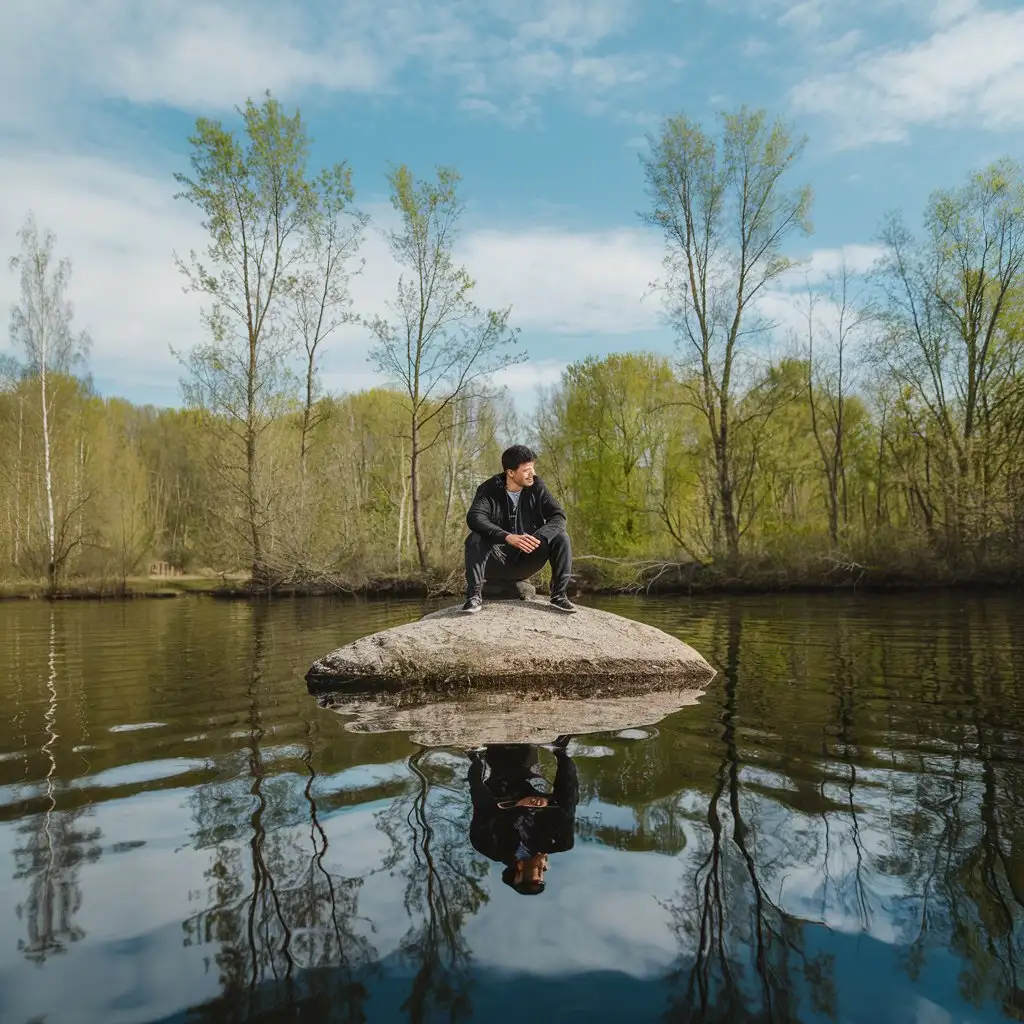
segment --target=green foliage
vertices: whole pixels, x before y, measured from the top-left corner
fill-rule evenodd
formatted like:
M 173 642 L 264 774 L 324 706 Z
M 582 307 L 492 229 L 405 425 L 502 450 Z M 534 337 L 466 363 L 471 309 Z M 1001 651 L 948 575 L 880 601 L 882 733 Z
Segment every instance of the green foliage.
M 398 224 L 388 239 L 402 273 L 386 315 L 367 316 L 375 364 L 391 384 L 356 394 L 327 395 L 319 385 L 317 360 L 333 331 L 368 312 L 351 309 L 347 265 L 356 255 L 367 220 L 356 212 L 348 164 L 311 171 L 306 127 L 269 96 L 242 109 L 238 132 L 201 117 L 192 138 L 192 174 L 178 176 L 182 196 L 200 212 L 209 237 L 205 250 L 179 262 L 190 286 L 204 296 L 208 336 L 186 356 L 185 410 L 159 410 L 98 398 L 80 377 L 88 339 L 71 331 L 67 262 L 54 259 L 54 238 L 29 221 L 20 236 L 22 299 L 12 318 L 12 337 L 23 362 L 0 362 L 0 575 L 57 583 L 58 577 L 90 576 L 123 587 L 155 560 L 190 573 L 251 575 L 263 584 L 329 584 L 460 572 L 465 511 L 479 482 L 497 470 L 502 447 L 531 433 L 540 452 L 537 469 L 566 508 L 580 571 L 623 585 L 698 561 L 724 584 L 744 573 L 783 583 L 789 569 L 817 580 L 882 566 L 936 578 L 1024 569 L 1024 170 L 1005 160 L 930 198 L 920 239 L 896 215 L 883 224 L 884 255 L 869 282 L 847 274 L 808 292 L 807 332 L 782 359 L 770 359 L 756 299 L 794 265 L 786 241 L 809 228 L 811 190 L 786 184 L 804 146 L 785 125 L 746 109 L 722 116 L 716 136 L 683 115 L 666 120 L 644 163 L 654 223 L 666 240 L 665 297 L 680 343 L 678 362 L 640 351 L 580 359 L 543 398 L 530 428 L 520 429 L 508 399 L 487 383 L 492 372 L 520 360 L 510 310 L 484 311 L 473 302 L 474 278 L 453 256 L 462 210 L 458 172 L 443 167 L 428 181 L 401 165 L 387 176 Z
M 713 551 L 736 560 L 743 531 L 743 506 L 751 490 L 750 458 L 735 450 L 732 417 L 735 392 L 749 381 L 750 367 L 743 362 L 751 337 L 764 329 L 754 304 L 761 293 L 795 264 L 783 249 L 791 234 L 811 231 L 809 217 L 812 195 L 809 186 L 787 191 L 785 178 L 800 157 L 804 143 L 795 139 L 784 122 L 769 123 L 765 112 L 743 109 L 720 117 L 720 137 L 712 138 L 701 125 L 682 115 L 666 119 L 658 136 L 649 137 L 650 153 L 642 159 L 652 208 L 645 218 L 663 233 L 666 250 L 663 289 L 667 308 L 690 372 L 684 379 L 691 405 L 706 419 L 714 464 L 715 513 L 710 520 Z
M 482 311 L 471 299 L 475 283 L 466 269 L 455 262 L 453 250 L 463 209 L 456 192 L 460 177 L 452 168 L 438 168 L 436 182 L 416 181 L 408 168 L 402 165 L 388 174 L 392 205 L 400 216 L 400 228 L 389 235 L 391 252 L 402 271 L 388 317 L 377 315 L 370 324 L 375 343 L 370 355 L 374 367 L 402 392 L 408 424 L 409 499 L 420 567 L 425 573 L 430 567 L 430 548 L 422 515 L 421 457 L 440 444 L 450 442 L 455 423 L 489 394 L 488 378 L 497 371 L 522 360 L 525 355 L 513 351 L 519 332 L 509 325 L 510 309 Z

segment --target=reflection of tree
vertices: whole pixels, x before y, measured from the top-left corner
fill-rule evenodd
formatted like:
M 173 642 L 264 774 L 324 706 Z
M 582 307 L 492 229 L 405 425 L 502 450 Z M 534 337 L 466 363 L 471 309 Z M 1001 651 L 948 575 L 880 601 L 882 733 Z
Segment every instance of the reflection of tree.
M 851 638 L 846 623 L 839 622 L 835 640 L 835 657 L 832 684 L 835 700 L 829 731 L 834 734 L 835 742 L 830 745 L 826 734 L 821 753 L 823 757 L 835 756 L 840 758 L 846 774 L 844 789 L 844 805 L 841 809 L 830 806 L 826 796 L 827 776 L 823 773 L 819 786 L 824 851 L 822 861 L 821 916 L 826 921 L 832 908 L 838 905 L 845 909 L 852 901 L 861 930 L 869 930 L 871 911 L 864 877 L 865 855 L 856 796 L 858 747 L 855 741 L 855 697 L 857 681 L 855 673 L 856 654 L 851 650 Z M 830 855 L 833 849 L 833 838 L 830 826 L 831 818 L 840 816 L 837 812 L 847 814 L 849 825 L 846 835 L 854 853 L 853 873 L 833 878 L 830 869 Z
M 408 800 L 397 800 L 378 816 L 378 826 L 392 841 L 392 853 L 384 866 L 405 876 L 403 903 L 411 924 L 400 945 L 401 956 L 413 966 L 414 975 L 402 1008 L 414 1024 L 424 1021 L 435 1011 L 444 1010 L 451 1021 L 472 1017 L 469 989 L 470 953 L 462 933 L 465 922 L 488 900 L 480 882 L 490 867 L 486 859 L 476 855 L 468 841 L 471 806 L 456 783 L 453 765 L 421 750 L 411 756 L 408 763 L 415 782 Z
M 689 791 L 692 800 L 709 784 L 706 811 L 691 823 L 685 885 L 668 907 L 683 950 L 671 1011 L 681 1019 L 794 1019 L 816 1007 L 823 1013 L 838 1012 L 832 964 L 820 953 L 808 958 L 807 949 L 837 951 L 844 933 L 881 937 L 897 954 L 912 983 L 925 984 L 951 952 L 956 959 L 959 995 L 979 1008 L 997 1006 L 1006 1017 L 1024 1019 L 1021 977 L 1024 954 L 1024 779 L 1020 764 L 1024 662 L 1015 655 L 1008 621 L 990 618 L 985 600 L 929 608 L 927 622 L 901 618 L 890 631 L 860 612 L 807 622 L 746 617 L 731 617 L 717 663 L 726 667 L 716 684 L 721 697 L 716 766 L 706 771 L 700 756 Z M 700 641 L 715 655 L 717 636 Z M 786 680 L 800 687 L 789 696 Z
M 686 844 L 686 825 L 690 817 L 680 803 L 679 764 L 688 754 L 671 743 L 671 737 L 665 737 L 658 743 L 629 741 L 605 764 L 584 759 L 580 768 L 580 806 L 576 819 L 576 833 L 582 839 L 596 841 L 618 850 L 678 854 Z M 631 810 L 633 820 L 630 826 L 609 824 L 585 805 L 591 801 L 600 801 Z
M 685 825 L 686 815 L 679 805 L 678 794 L 649 803 L 634 803 L 633 809 L 634 821 L 632 827 L 626 828 L 591 819 L 584 814 L 577 816 L 576 833 L 580 839 L 596 841 L 613 849 L 631 852 L 657 852 L 665 854 L 677 854 L 684 848 L 686 841 Z
M 912 970 L 924 962 L 926 942 L 933 930 L 947 931 L 949 947 L 961 957 L 959 989 L 964 999 L 978 1006 L 995 997 L 1007 1018 L 1024 1020 L 1024 995 L 1019 984 L 1024 945 L 1024 868 L 1019 856 L 1024 838 L 1024 779 L 1016 756 L 1007 756 L 1007 750 L 1019 751 L 1021 736 L 1005 713 L 1022 681 L 1018 664 L 1014 688 L 989 639 L 996 633 L 981 604 L 972 610 L 980 621 L 969 621 L 950 633 L 949 668 L 968 700 L 959 743 L 951 759 L 953 771 L 938 774 L 920 800 L 921 809 L 943 823 L 938 838 L 928 837 L 941 858 L 921 885 L 921 926 L 910 964 Z
M 304 786 L 297 788 L 295 776 L 272 776 L 263 758 L 263 667 L 267 648 L 266 608 L 258 603 L 253 608 L 252 658 L 247 687 L 248 748 L 234 766 L 237 776 L 195 790 L 196 846 L 213 846 L 213 861 L 206 875 L 210 883 L 209 906 L 184 922 L 185 944 L 218 945 L 214 958 L 224 992 L 218 999 L 194 1011 L 197 1020 L 256 1020 L 287 1007 L 289 1012 L 302 1012 L 337 1021 L 364 1021 L 367 992 L 362 976 L 375 957 L 372 948 L 360 931 L 357 904 L 362 878 L 338 878 L 327 867 L 328 838 L 318 815 L 311 733 L 307 722 Z M 306 834 L 288 826 L 300 815 L 309 821 Z
M 49 619 L 45 707 L 43 729 L 46 739 L 42 749 L 47 770 L 42 793 L 43 812 L 27 818 L 17 831 L 26 839 L 14 849 L 15 867 L 14 880 L 27 880 L 27 897 L 16 908 L 18 917 L 25 920 L 27 939 L 19 941 L 19 948 L 28 959 L 41 963 L 53 954 L 63 952 L 73 943 L 84 937 L 85 932 L 74 920 L 83 903 L 78 873 L 81 864 L 98 860 L 101 852 L 98 842 L 101 833 L 98 829 L 82 830 L 79 821 L 84 809 L 58 810 L 58 800 L 61 790 L 61 774 L 58 767 L 58 742 L 61 738 L 58 726 L 60 703 L 57 667 L 57 617 L 55 608 L 51 608 Z
M 768 893 L 756 857 L 759 840 L 766 849 L 765 834 L 746 823 L 740 798 L 740 761 L 737 743 L 737 688 L 741 633 L 740 615 L 734 609 L 727 621 L 727 640 L 722 681 L 721 756 L 706 812 L 707 832 L 700 837 L 704 845 L 689 890 L 682 890 L 666 906 L 689 967 L 682 966 L 669 978 L 674 989 L 667 1014 L 670 1019 L 692 1021 L 797 1020 L 801 988 L 807 990 L 815 1011 L 835 1016 L 835 987 L 831 959 L 827 955 L 809 956 L 802 950 L 802 921 L 782 908 Z M 802 842 L 806 837 L 796 835 L 791 841 Z

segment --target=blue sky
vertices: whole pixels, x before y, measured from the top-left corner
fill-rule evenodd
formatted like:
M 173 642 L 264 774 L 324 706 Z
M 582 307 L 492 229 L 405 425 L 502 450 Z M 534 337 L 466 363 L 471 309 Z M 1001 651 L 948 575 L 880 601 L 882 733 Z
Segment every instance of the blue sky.
M 201 335 L 196 301 L 182 292 L 172 255 L 202 243 L 197 217 L 174 194 L 173 172 L 187 169 L 187 137 L 197 115 L 232 117 L 233 107 L 269 88 L 286 104 L 302 108 L 315 141 L 314 162 L 350 161 L 361 207 L 386 224 L 384 174 L 389 162 L 405 162 L 423 176 L 441 162 L 460 169 L 467 208 L 459 253 L 479 283 L 479 301 L 490 306 L 511 305 L 531 360 L 503 378 L 521 405 L 574 358 L 629 349 L 674 350 L 648 286 L 660 271 L 661 242 L 636 216 L 646 205 L 638 156 L 646 133 L 675 111 L 710 121 L 716 111 L 746 103 L 785 117 L 810 139 L 798 176 L 815 187 L 814 236 L 796 241 L 791 255 L 807 260 L 812 277 L 837 264 L 843 250 L 853 266 L 869 265 L 878 222 L 887 210 L 900 206 L 914 225 L 931 190 L 959 184 L 969 170 L 1006 154 L 1024 160 L 1024 12 L 1019 4 L 965 0 L 447 0 L 336 0 L 331 3 L 252 0 L 5 0 L 0 13 L 0 255 L 14 255 L 16 231 L 29 209 L 58 235 L 58 250 L 72 258 L 76 322 L 93 334 L 92 372 L 99 391 L 163 405 L 180 402 L 172 345 L 184 350 Z M 332 390 L 355 389 L 372 383 L 365 335 L 355 328 L 333 341 L 323 369 Z M 367 266 L 352 290 L 360 312 L 382 312 L 397 277 L 377 233 L 363 247 Z M 793 279 L 793 296 L 780 289 L 772 307 L 784 333 L 800 281 Z M 15 299 L 14 275 L 1 273 L 0 306 Z

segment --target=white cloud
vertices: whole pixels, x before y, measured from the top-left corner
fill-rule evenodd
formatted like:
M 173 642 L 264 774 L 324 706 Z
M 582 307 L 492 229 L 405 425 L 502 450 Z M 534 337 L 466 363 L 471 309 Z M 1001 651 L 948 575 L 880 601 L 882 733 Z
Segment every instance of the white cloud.
M 514 391 L 519 391 L 549 386 L 558 382 L 566 367 L 566 363 L 553 360 L 541 360 L 533 362 L 525 362 L 507 367 L 494 375 L 493 382 L 500 387 L 506 387 Z
M 887 48 L 864 54 L 845 71 L 832 72 L 804 81 L 793 90 L 792 98 L 799 111 L 828 115 L 840 123 L 843 141 L 849 145 L 903 140 L 914 125 L 978 125 L 996 131 L 1024 125 L 1024 10 L 979 13 L 938 29 L 929 39 L 900 48 Z
M 95 339 L 90 368 L 101 381 L 114 381 L 120 393 L 176 403 L 180 370 L 169 349 L 188 350 L 202 335 L 198 298 L 184 294 L 172 255 L 203 246 L 205 240 L 194 211 L 182 201 L 175 201 L 172 175 L 155 175 L 97 158 L 38 153 L 0 157 L 0 253 L 11 255 L 27 210 L 33 210 L 40 225 L 57 233 L 57 254 L 71 257 L 73 268 L 71 291 L 77 327 L 88 329 Z M 563 334 L 570 349 L 584 336 L 625 337 L 630 346 L 636 334 L 660 327 L 660 307 L 654 298 L 643 301 L 647 285 L 660 271 L 660 242 L 649 233 L 635 228 L 604 232 L 577 232 L 547 228 L 518 227 L 506 230 L 468 230 L 459 241 L 456 255 L 478 279 L 477 301 L 487 308 L 513 307 L 513 322 L 523 330 L 523 345 L 536 361 L 507 371 L 501 381 L 519 396 L 532 394 L 538 384 L 555 381 L 563 364 L 530 342 Z M 366 314 L 385 313 L 399 274 L 380 231 L 372 230 L 364 242 L 365 271 L 351 282 L 355 310 Z M 366 360 L 370 341 L 366 330 L 352 327 L 332 339 L 324 367 L 327 386 L 353 390 L 380 382 Z M 0 309 L 7 309 L 17 298 L 17 278 L 7 272 L 0 274 Z M 378 225 L 387 224 L 389 209 L 371 208 Z M 0 334 L 0 351 L 8 339 Z
M 656 298 L 648 295 L 652 282 L 662 274 L 662 247 L 657 234 L 640 229 L 625 228 L 600 232 L 573 232 L 544 229 L 509 231 L 482 230 L 465 237 L 458 253 L 478 279 L 480 301 L 494 308 L 512 304 L 515 320 L 525 331 L 542 331 L 551 333 L 625 335 L 657 329 L 660 325 L 660 307 Z
M 824 23 L 827 5 L 826 0 L 798 0 L 798 2 L 790 4 L 784 12 L 779 17 L 779 24 L 787 28 L 791 28 L 803 34 L 810 34 L 820 30 Z
M 172 199 L 174 181 L 145 177 L 102 160 L 58 154 L 37 154 L 31 157 L 0 157 L 0 246 L 4 255 L 13 254 L 16 233 L 32 209 L 40 226 L 57 232 L 57 255 L 71 257 L 73 274 L 70 291 L 75 308 L 75 326 L 89 330 L 95 341 L 90 365 L 99 376 L 118 378 L 129 390 L 133 385 L 150 384 L 168 389 L 168 400 L 175 398 L 177 367 L 168 347 L 189 348 L 200 332 L 197 301 L 182 293 L 182 281 L 173 264 L 172 250 L 186 251 L 203 240 L 194 219 Z M 16 276 L 3 272 L 0 276 L 0 308 L 7 309 L 17 298 Z
M 941 27 L 960 21 L 969 16 L 976 14 L 980 9 L 979 0 L 929 0 L 924 6 L 926 14 L 935 25 Z
M 381 89 L 388 76 L 383 61 L 356 45 L 341 45 L 332 53 L 309 50 L 280 27 L 264 29 L 240 11 L 186 5 L 169 14 L 166 22 L 152 19 L 147 35 L 121 39 L 112 57 L 93 69 L 96 82 L 110 95 L 123 96 L 137 103 L 163 103 L 185 109 L 202 109 L 210 105 L 230 108 L 247 95 L 257 96 L 267 89 L 279 94 L 290 94 L 316 87 L 342 92 L 359 92 Z
M 229 0 L 102 0 L 86 5 L 67 0 L 9 0 L 0 7 L 0 83 L 6 99 L 0 123 L 28 123 L 26 108 L 58 115 L 67 103 L 93 96 L 193 110 L 224 111 L 268 88 L 290 102 L 309 91 L 393 93 L 419 79 L 452 84 L 458 97 L 485 100 L 504 115 L 529 109 L 529 99 L 550 92 L 566 92 L 584 103 L 647 80 L 647 55 L 627 52 L 619 38 L 635 16 L 627 0 L 533 0 L 516 3 L 451 0 L 424 5 L 420 0 L 347 0 L 344 4 Z M 675 69 L 661 61 L 659 77 Z
M 742 44 L 740 50 L 742 57 L 749 59 L 754 59 L 765 55 L 771 52 L 772 48 L 770 44 L 764 40 L 756 37 L 752 37 L 745 40 Z
M 803 290 L 807 284 L 814 286 L 820 286 L 826 283 L 829 277 L 835 277 L 840 273 L 844 265 L 849 275 L 855 277 L 867 274 L 883 254 L 883 247 L 872 244 L 852 244 L 843 247 L 814 250 L 807 259 L 781 280 L 781 287 L 785 290 Z

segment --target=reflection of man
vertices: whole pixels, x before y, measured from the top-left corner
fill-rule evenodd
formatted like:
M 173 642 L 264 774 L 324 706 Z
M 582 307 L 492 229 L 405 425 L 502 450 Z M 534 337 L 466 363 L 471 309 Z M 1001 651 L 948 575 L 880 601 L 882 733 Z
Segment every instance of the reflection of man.
M 470 751 L 471 764 L 469 779 L 473 811 L 470 833 L 471 843 L 478 852 L 505 865 L 501 880 L 523 895 L 543 893 L 548 854 L 571 849 L 574 843 L 575 812 L 578 799 L 578 783 L 575 765 L 564 749 L 569 737 L 559 737 L 554 747 L 557 766 L 553 785 L 549 784 L 541 772 L 538 746 L 523 744 L 497 744 Z
M 471 532 L 465 542 L 467 599 L 462 611 L 471 614 L 482 610 L 484 580 L 525 581 L 550 562 L 552 572 L 550 605 L 561 611 L 571 613 L 576 610 L 566 595 L 571 576 L 572 555 L 564 511 L 535 472 L 535 454 L 525 445 L 514 445 L 502 454 L 503 472 L 480 485 L 466 517 Z

